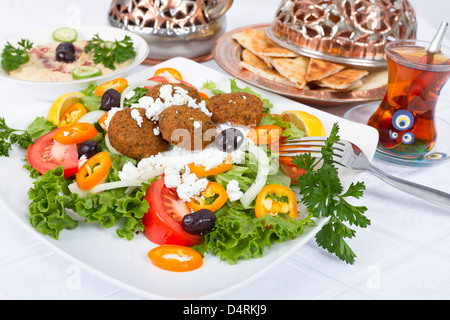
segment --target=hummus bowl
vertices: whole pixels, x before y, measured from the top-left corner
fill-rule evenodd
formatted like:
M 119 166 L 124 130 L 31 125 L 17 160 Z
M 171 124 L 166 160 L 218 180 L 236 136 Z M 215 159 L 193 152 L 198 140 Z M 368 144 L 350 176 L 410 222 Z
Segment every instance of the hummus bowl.
M 140 36 L 128 31 L 112 27 L 94 26 L 86 26 L 75 28 L 78 34 L 77 41 L 86 41 L 91 40 L 94 35 L 98 34 L 101 39 L 110 41 L 121 40 L 127 35 L 131 37 L 136 54 L 136 57 L 132 60 L 127 62 L 125 66 L 117 69 L 109 73 L 94 77 L 76 80 L 50 81 L 39 81 L 22 78 L 18 79 L 12 76 L 4 69 L 0 67 L 0 78 L 15 81 L 19 84 L 27 87 L 27 89 L 31 89 L 37 93 L 48 93 L 47 89 L 51 90 L 52 94 L 56 94 L 59 92 L 77 91 L 86 88 L 89 83 L 98 83 L 102 81 L 106 81 L 123 76 L 140 64 L 147 58 L 149 50 L 147 42 Z M 58 27 L 37 30 L 11 37 L 7 39 L 0 41 L 0 50 L 2 51 L 8 41 L 14 46 L 22 39 L 29 39 L 35 46 L 40 45 L 47 45 L 55 43 L 51 33 Z

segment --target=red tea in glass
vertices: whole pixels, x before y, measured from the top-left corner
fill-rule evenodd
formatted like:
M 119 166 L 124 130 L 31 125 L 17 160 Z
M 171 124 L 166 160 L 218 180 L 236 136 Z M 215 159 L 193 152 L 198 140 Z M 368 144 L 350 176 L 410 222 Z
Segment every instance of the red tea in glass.
M 389 76 L 387 90 L 383 100 L 378 108 L 370 118 L 368 124 L 378 130 L 379 136 L 378 151 L 393 156 L 412 159 L 418 158 L 423 156 L 432 149 L 436 141 L 437 136 L 435 124 L 435 110 L 441 89 L 450 76 L 450 59 L 442 53 L 432 54 L 427 54 L 428 43 L 414 40 L 404 40 L 390 43 L 386 45 L 386 52 Z

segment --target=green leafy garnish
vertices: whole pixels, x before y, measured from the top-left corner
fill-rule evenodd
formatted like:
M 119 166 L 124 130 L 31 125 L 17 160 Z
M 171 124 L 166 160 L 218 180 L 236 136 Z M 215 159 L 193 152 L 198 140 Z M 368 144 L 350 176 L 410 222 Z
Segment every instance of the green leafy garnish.
M 7 42 L 6 46 L 5 46 L 1 56 L 2 58 L 1 65 L 4 70 L 11 71 L 16 70 L 23 64 L 27 63 L 30 60 L 27 50 L 31 49 L 33 45 L 28 39 L 22 39 L 18 44 L 17 48 L 13 47 L 10 42 Z
M 339 127 L 335 123 L 330 134 L 326 141 L 326 146 L 321 149 L 321 157 L 319 160 L 311 156 L 311 154 L 303 154 L 293 158 L 292 162 L 301 169 L 305 169 L 306 173 L 302 175 L 298 178 L 298 184 L 291 186 L 298 188 L 302 197 L 302 201 L 308 210 L 315 218 L 326 217 L 330 217 L 330 221 L 316 234 L 316 242 L 323 248 L 334 254 L 340 259 L 349 264 L 353 264 L 356 256 L 345 240 L 355 237 L 356 232 L 347 226 L 346 223 L 359 227 L 364 228 L 370 225 L 370 221 L 363 213 L 368 209 L 363 206 L 354 206 L 345 199 L 350 197 L 358 199 L 363 196 L 365 186 L 362 182 L 352 183 L 345 192 L 339 178 L 337 169 L 332 158 L 333 150 L 332 145 L 340 139 L 338 135 Z
M 285 121 L 282 120 L 280 116 L 271 114 L 266 114 L 268 115 L 263 116 L 259 124 L 259 126 L 268 125 L 276 125 L 284 129 L 281 135 L 283 137 L 289 139 L 299 139 L 305 136 L 305 132 L 301 130 L 291 122 Z
M 118 40 L 112 41 L 106 41 L 102 39 L 96 33 L 84 49 L 85 53 L 93 51 L 94 55 L 93 61 L 97 64 L 103 64 L 107 68 L 112 70 L 116 69 L 116 64 L 125 62 L 132 59 L 136 58 L 136 51 L 134 50 L 133 43 L 130 36 L 125 36 L 123 40 L 119 41 Z
M 9 127 L 6 123 L 4 118 L 0 116 L 0 156 L 9 157 L 9 153 L 12 149 L 12 145 L 16 144 L 22 149 L 27 149 L 29 145 L 33 143 L 33 139 L 28 132 L 24 130 L 14 129 Z

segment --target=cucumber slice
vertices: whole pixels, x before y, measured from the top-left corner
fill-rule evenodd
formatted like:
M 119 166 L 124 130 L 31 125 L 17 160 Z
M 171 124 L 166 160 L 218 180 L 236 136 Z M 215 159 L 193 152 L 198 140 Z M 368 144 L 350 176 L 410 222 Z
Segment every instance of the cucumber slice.
M 72 78 L 76 80 L 89 78 L 98 76 L 102 75 L 102 72 L 100 68 L 89 66 L 80 66 L 82 67 L 77 67 L 72 70 Z
M 60 28 L 54 31 L 52 35 L 54 40 L 58 42 L 72 42 L 76 41 L 78 35 L 76 30 L 72 28 L 64 27 L 65 28 Z

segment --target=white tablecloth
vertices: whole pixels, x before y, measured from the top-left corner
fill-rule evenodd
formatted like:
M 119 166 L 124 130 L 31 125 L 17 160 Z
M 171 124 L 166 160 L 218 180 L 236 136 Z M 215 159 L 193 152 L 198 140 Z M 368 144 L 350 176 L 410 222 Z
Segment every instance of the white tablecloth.
M 367 215 L 372 224 L 366 229 L 357 229 L 357 237 L 348 242 L 358 256 L 355 265 L 347 265 L 317 246 L 314 239 L 294 253 L 286 260 L 260 278 L 237 290 L 221 297 L 223 299 L 450 299 L 450 210 L 409 195 L 392 187 L 365 173 L 362 177 L 368 189 L 360 203 L 368 208 Z M 110 283 L 85 270 L 49 248 L 28 233 L 11 217 L 4 212 L 0 212 L 0 299 L 142 299 Z M 0 15 L 0 39 L 35 29 L 59 27 L 65 25 L 108 25 L 106 18 L 110 0 L 85 0 L 71 1 L 49 0 L 44 1 L 26 0 L 3 0 Z M 433 167 L 420 168 L 395 166 L 374 160 L 374 164 L 394 175 L 450 193 L 450 161 Z M 228 13 L 228 31 L 243 26 L 271 21 L 279 1 L 269 0 L 236 0 Z M 21 111 L 20 99 L 12 97 L 16 84 L 0 80 L 0 117 L 4 108 L 14 107 Z M 440 21 L 432 25 L 421 18 L 418 11 L 419 25 L 418 38 L 430 39 Z M 446 88 L 442 93 L 438 111 L 439 116 L 450 120 L 450 95 Z M 328 112 L 342 115 L 342 108 L 327 108 Z M 206 66 L 222 71 L 214 61 L 207 61 Z M 2 104 L 2 100 L 18 102 L 14 106 Z M 79 280 L 76 286 L 73 282 L 74 275 Z M 1 185 L 9 183 L 0 177 Z M 140 71 L 146 66 L 139 66 L 136 71 Z

